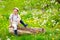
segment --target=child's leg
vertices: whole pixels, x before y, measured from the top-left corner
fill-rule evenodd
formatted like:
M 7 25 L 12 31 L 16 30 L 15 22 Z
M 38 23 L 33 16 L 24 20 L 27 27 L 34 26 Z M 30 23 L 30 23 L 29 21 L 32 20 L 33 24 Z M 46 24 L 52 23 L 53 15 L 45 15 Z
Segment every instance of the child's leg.
M 14 34 L 17 35 L 17 25 L 16 24 L 12 24 L 12 25 L 14 28 Z
M 17 32 L 17 30 L 14 30 L 14 34 L 17 35 L 18 35 Z
M 20 22 L 23 26 L 24 24 L 24 27 L 28 26 L 21 20 L 20 21 Z

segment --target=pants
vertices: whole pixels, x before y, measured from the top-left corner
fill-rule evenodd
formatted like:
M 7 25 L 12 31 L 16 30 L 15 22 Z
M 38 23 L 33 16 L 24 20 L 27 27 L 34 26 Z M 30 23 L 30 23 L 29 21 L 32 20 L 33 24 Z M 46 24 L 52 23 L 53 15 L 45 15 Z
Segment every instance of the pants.
M 17 22 L 13 22 L 12 25 L 14 28 L 14 34 L 17 35 L 17 24 L 18 26 Z
M 14 23 L 12 23 L 13 28 L 14 26 L 14 30 L 17 30 L 17 25 L 18 25 L 15 21 Z

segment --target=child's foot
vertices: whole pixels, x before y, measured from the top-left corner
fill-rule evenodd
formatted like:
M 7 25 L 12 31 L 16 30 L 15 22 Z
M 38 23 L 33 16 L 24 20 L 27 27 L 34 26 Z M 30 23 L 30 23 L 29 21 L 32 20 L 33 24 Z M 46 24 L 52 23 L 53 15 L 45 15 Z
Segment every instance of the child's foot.
M 25 24 L 24 26 L 26 29 L 27 25 L 27 24 Z
M 17 30 L 14 30 L 14 33 L 17 37 L 18 33 L 17 35 Z

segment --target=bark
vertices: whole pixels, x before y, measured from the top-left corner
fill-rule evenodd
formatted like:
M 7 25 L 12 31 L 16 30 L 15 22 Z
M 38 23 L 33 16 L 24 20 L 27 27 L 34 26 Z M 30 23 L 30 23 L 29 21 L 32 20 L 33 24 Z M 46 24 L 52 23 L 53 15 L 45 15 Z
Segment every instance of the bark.
M 43 28 L 28 28 L 22 27 L 18 27 L 17 31 L 19 35 L 20 34 L 32 34 L 41 33 L 45 33 L 45 29 Z M 10 25 L 9 30 L 9 32 L 12 34 L 14 34 L 13 26 L 12 28 Z

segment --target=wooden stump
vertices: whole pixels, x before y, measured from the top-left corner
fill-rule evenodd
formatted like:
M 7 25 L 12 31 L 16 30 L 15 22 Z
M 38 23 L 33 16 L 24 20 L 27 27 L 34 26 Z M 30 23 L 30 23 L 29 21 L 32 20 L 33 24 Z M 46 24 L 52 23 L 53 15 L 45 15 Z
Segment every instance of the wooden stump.
M 17 28 L 17 32 L 20 36 L 20 34 L 33 34 L 40 33 L 44 33 L 45 31 L 45 29 L 43 28 L 27 28 L 23 27 L 19 27 Z M 14 31 L 12 26 L 10 26 L 9 29 L 9 33 L 14 34 Z

